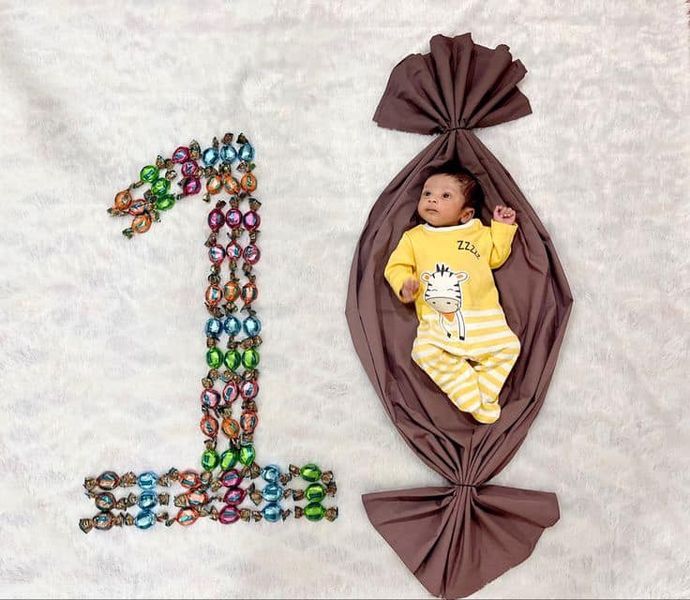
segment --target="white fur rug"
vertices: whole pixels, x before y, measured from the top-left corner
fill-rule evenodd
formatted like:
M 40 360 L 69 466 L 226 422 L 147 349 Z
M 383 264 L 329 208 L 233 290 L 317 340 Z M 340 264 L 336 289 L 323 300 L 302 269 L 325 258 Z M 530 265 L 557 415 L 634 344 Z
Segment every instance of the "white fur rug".
M 544 533 L 531 558 L 475 594 L 479 598 L 690 597 L 688 439 L 688 186 L 688 31 L 683 0 L 394 2 L 338 1 L 83 2 L 62 0 L 49 3 L 0 1 L 0 162 L 2 166 L 0 318 L 0 593 L 3 597 L 258 597 L 426 598 L 428 594 L 368 523 L 359 498 L 362 493 L 441 481 L 412 454 L 389 422 L 351 346 L 344 310 L 349 263 L 369 209 L 386 184 L 431 138 L 378 129 L 370 119 L 394 65 L 411 52 L 427 52 L 431 35 L 471 32 L 476 43 L 492 47 L 505 42 L 530 71 L 521 86 L 533 105 L 534 115 L 478 133 L 519 184 L 554 239 L 576 300 L 570 326 L 544 408 L 524 445 L 496 482 L 559 493 L 562 521 Z M 263 218 L 257 311 L 264 323 L 258 450 L 261 462 L 300 463 L 312 460 L 336 470 L 341 518 L 335 522 L 219 526 L 81 533 L 77 520 L 96 512 L 80 488 L 84 477 L 101 471 L 196 466 L 200 452 L 198 393 L 204 365 L 205 204 L 198 199 L 179 204 L 145 235 L 128 242 L 119 232 L 129 223 L 105 214 L 115 193 L 133 181 L 142 165 L 196 137 L 203 145 L 227 130 L 246 133 L 256 145 Z

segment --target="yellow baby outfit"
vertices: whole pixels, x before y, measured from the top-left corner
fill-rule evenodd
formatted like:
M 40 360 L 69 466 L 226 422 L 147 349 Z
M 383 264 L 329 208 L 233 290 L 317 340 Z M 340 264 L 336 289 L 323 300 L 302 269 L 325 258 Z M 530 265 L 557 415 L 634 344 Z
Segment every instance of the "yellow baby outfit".
M 499 299 L 492 272 L 506 261 L 510 254 L 512 241 L 517 230 L 517 224 L 509 225 L 492 220 L 490 228 L 477 219 L 472 219 L 466 223 L 454 226 L 434 227 L 425 223 L 404 232 L 398 245 L 391 255 L 385 268 L 384 275 L 399 299 L 404 281 L 410 277 L 416 277 L 420 284 L 415 296 L 415 308 L 419 323 L 411 354 L 413 359 L 447 395 L 460 410 L 471 413 L 478 422 L 493 423 L 499 418 L 501 410 L 498 397 L 504 383 L 517 359 L 520 349 L 519 339 L 508 326 Z

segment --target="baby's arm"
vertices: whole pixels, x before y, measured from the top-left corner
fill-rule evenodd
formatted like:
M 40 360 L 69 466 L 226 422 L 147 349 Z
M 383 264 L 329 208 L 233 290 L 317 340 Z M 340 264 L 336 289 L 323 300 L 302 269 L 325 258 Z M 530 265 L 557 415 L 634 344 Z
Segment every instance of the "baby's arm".
M 510 224 L 492 219 L 490 228 L 492 243 L 492 247 L 489 259 L 489 264 L 491 269 L 497 269 L 507 260 L 511 253 L 512 243 L 513 239 L 518 227 L 516 223 Z
M 416 265 L 412 245 L 406 231 L 404 232 L 399 243 L 391 255 L 384 270 L 384 276 L 399 299 L 403 301 L 408 300 L 403 293 L 403 287 L 406 281 L 411 278 L 416 280 Z M 418 285 L 411 299 L 415 299 L 420 289 Z

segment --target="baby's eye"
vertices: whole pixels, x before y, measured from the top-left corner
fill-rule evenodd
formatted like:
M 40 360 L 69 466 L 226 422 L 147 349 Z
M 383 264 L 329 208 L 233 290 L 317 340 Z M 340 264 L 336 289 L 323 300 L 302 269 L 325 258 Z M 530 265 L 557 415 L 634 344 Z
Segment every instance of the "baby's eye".
M 425 196 L 427 196 L 431 195 L 429 191 L 427 191 L 423 192 L 424 197 Z
M 449 198 L 450 196 L 451 195 L 447 192 L 443 194 L 443 198 Z

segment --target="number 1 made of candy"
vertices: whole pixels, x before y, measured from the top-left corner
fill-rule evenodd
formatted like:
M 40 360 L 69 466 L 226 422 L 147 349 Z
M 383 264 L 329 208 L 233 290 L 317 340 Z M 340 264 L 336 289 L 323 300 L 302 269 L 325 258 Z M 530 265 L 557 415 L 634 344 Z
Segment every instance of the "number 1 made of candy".
M 131 217 L 131 224 L 122 232 L 129 240 L 144 233 L 161 220 L 161 214 L 205 190 L 202 199 L 212 207 L 207 217 L 209 231 L 205 246 L 210 268 L 204 287 L 204 303 L 209 314 L 203 329 L 206 339 L 206 372 L 201 382 L 198 400 L 201 413 L 199 426 L 205 442 L 198 467 L 120 474 L 107 469 L 98 476 L 85 478 L 86 495 L 94 500 L 97 513 L 78 523 L 83 532 L 129 526 L 147 530 L 157 524 L 189 526 L 204 518 L 222 524 L 263 521 L 280 523 L 290 516 L 311 521 L 335 521 L 339 511 L 333 503 L 337 488 L 333 473 L 313 463 L 298 466 L 290 463 L 286 469 L 274 464 L 258 465 L 254 440 L 259 421 L 257 402 L 260 393 L 259 372 L 262 323 L 255 308 L 260 298 L 255 268 L 262 256 L 259 244 L 261 203 L 254 194 L 258 188 L 254 147 L 243 134 L 226 133 L 221 140 L 214 138 L 210 146 L 202 150 L 197 141 L 176 148 L 168 159 L 161 156 L 140 170 L 138 180 L 116 194 L 109 212 L 113 217 Z

